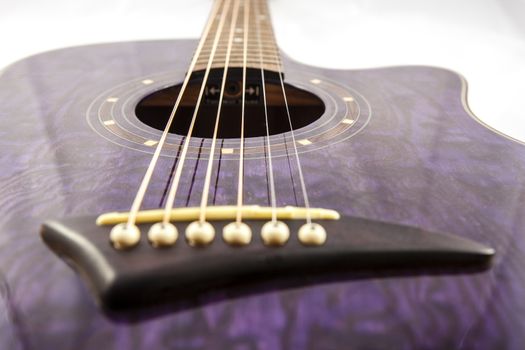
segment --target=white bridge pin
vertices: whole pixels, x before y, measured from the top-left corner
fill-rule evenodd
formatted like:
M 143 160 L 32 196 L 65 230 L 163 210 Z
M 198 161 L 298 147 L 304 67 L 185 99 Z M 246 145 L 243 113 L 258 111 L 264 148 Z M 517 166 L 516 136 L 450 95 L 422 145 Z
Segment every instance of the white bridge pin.
M 251 242 L 252 234 L 251 228 L 245 223 L 241 222 L 233 222 L 223 227 L 223 238 L 225 242 L 231 245 L 241 246 L 249 244 Z
M 280 246 L 284 245 L 288 241 L 290 234 L 288 226 L 284 222 L 278 221 L 271 221 L 264 224 L 261 230 L 261 236 L 265 245 L 272 246 Z
M 320 224 L 314 223 L 307 223 L 300 227 L 298 234 L 299 241 L 304 245 L 311 246 L 318 246 L 323 245 L 326 241 L 327 236 L 324 228 Z
M 209 244 L 212 242 L 215 236 L 215 230 L 213 226 L 208 222 L 195 221 L 190 223 L 186 229 L 185 234 L 187 240 L 190 246 L 201 246 Z
M 153 247 L 166 247 L 174 245 L 178 237 L 178 230 L 173 224 L 169 223 L 158 222 L 151 226 L 148 233 L 148 239 Z
M 126 223 L 121 223 L 114 226 L 110 233 L 110 240 L 113 245 L 116 249 L 128 249 L 138 244 L 141 234 L 139 228 L 135 225 L 129 225 Z

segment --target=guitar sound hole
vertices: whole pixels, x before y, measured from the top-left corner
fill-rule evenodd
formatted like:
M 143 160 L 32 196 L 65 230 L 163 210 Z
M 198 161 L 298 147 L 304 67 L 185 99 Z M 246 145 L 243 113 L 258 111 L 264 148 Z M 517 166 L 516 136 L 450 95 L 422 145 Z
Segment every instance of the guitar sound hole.
M 242 71 L 238 69 L 230 69 L 225 88 L 218 132 L 218 138 L 240 138 L 241 129 L 242 93 Z M 155 92 L 143 98 L 138 104 L 135 111 L 139 120 L 149 126 L 159 130 L 164 130 L 182 85 L 175 85 Z M 245 138 L 266 136 L 267 132 L 266 127 L 264 102 L 260 71 L 250 69 L 247 74 L 245 108 Z M 324 104 L 320 98 L 307 91 L 285 84 L 286 95 L 288 102 L 293 129 L 298 129 L 310 124 L 320 118 L 325 110 Z M 211 73 L 205 88 L 193 131 L 193 137 L 212 138 L 214 129 L 220 93 L 222 69 L 216 69 Z M 266 98 L 268 117 L 268 126 L 270 135 L 279 134 L 290 131 L 288 117 L 279 78 L 276 73 L 266 72 L 265 77 Z M 186 136 L 192 119 L 202 82 L 202 75 L 198 72 L 193 74 L 182 99 L 169 132 Z

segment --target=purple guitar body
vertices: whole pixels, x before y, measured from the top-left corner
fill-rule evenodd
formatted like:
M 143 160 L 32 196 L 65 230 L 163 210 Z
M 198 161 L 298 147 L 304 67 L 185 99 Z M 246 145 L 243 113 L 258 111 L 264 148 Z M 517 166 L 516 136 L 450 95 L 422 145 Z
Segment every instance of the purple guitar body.
M 445 232 L 486 244 L 497 251 L 491 268 L 480 272 L 431 274 L 358 274 L 287 289 L 272 286 L 234 297 L 211 291 L 194 304 L 171 306 L 159 314 L 111 319 L 101 312 L 78 275 L 47 248 L 39 236 L 40 224 L 48 219 L 128 210 L 154 149 L 146 141 L 158 139 L 161 132 L 141 123 L 133 113 L 137 101 L 156 90 L 182 82 L 196 44 L 195 40 L 120 43 L 77 47 L 36 55 L 14 64 L 0 73 L 0 349 L 6 349 L 382 349 L 522 349 L 525 342 L 525 241 L 523 228 L 525 224 L 525 146 L 486 127 L 467 109 L 465 80 L 453 71 L 428 67 L 399 67 L 365 70 L 330 70 L 306 66 L 283 57 L 286 82 L 311 92 L 323 100 L 326 110 L 320 119 L 296 131 L 298 139 L 305 140 L 299 150 L 312 206 L 336 209 L 343 215 L 406 225 L 437 232 Z M 252 139 L 254 150 L 246 162 L 245 203 L 267 205 L 268 193 L 263 137 Z M 289 148 L 276 149 L 274 165 L 278 205 L 302 205 L 297 174 Z M 210 193 L 214 205 L 235 203 L 237 164 L 225 151 L 217 160 Z M 207 155 L 198 155 L 199 143 L 205 148 L 208 140 L 197 139 L 179 190 L 188 205 L 198 205 L 206 166 Z M 150 209 L 162 203 L 175 155 L 168 149 L 162 153 L 153 185 L 143 206 Z M 272 143 L 287 145 L 289 133 L 272 135 Z M 219 140 L 222 148 L 234 147 L 235 139 Z M 170 134 L 169 143 L 177 145 L 183 138 Z M 117 126 L 103 122 L 111 115 Z

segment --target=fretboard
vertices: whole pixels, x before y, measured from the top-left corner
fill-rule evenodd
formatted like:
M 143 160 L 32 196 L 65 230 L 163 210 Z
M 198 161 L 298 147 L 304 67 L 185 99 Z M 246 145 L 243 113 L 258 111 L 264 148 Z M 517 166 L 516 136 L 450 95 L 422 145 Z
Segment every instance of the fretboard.
M 248 22 L 247 67 L 280 72 L 281 68 L 280 56 L 273 30 L 266 0 L 239 0 L 239 7 L 237 19 L 234 24 L 232 19 L 236 0 L 216 0 L 220 9 L 216 15 L 209 18 L 212 24 L 207 36 L 204 39 L 204 45 L 197 62 L 194 71 L 205 70 L 212 52 L 214 40 L 218 31 L 219 24 L 222 14 L 226 11 L 226 17 L 220 34 L 220 38 L 213 59 L 212 68 L 221 68 L 225 67 L 225 60 L 229 42 L 229 34 L 232 23 L 235 27 L 235 35 L 231 44 L 231 55 L 228 67 L 243 67 L 244 44 L 245 12 L 249 6 Z

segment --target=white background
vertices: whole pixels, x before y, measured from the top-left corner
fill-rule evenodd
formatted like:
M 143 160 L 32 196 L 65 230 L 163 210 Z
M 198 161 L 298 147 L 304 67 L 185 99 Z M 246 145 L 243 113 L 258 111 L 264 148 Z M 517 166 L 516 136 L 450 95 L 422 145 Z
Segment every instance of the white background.
M 474 113 L 491 126 L 511 136 L 525 141 L 525 0 L 273 0 L 269 0 L 279 45 L 288 55 L 303 63 L 335 68 L 362 68 L 408 64 L 441 66 L 460 72 L 469 80 L 469 102 Z M 198 38 L 211 6 L 211 0 L 113 0 L 74 1 L 70 0 L 0 0 L 0 68 L 29 55 L 52 49 L 90 43 L 167 38 Z

